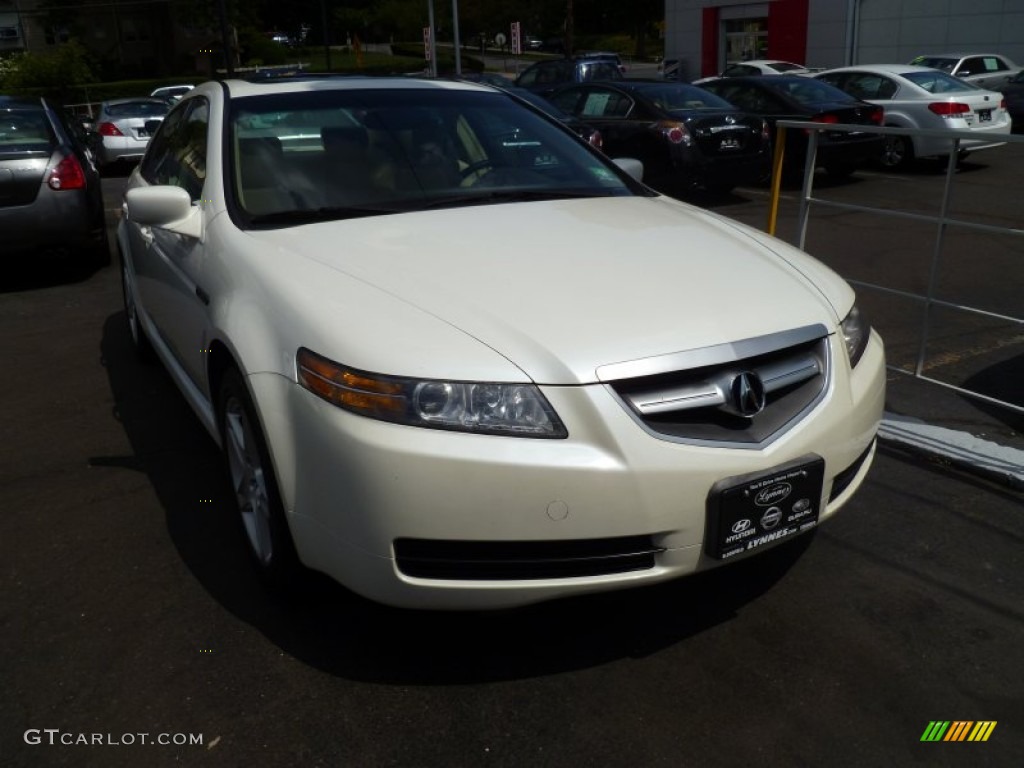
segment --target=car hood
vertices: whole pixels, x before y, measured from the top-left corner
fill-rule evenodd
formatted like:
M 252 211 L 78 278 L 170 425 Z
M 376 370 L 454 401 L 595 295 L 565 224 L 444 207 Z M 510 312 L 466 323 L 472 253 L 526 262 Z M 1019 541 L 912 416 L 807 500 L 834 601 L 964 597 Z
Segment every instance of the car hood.
M 372 217 L 250 233 L 277 249 L 318 263 L 332 272 L 363 282 L 454 327 L 507 358 L 535 382 L 543 384 L 575 384 L 597 382 L 599 367 L 675 353 L 817 324 L 832 330 L 854 299 L 849 286 L 819 262 L 777 240 L 720 217 L 704 213 L 670 199 L 636 197 L 493 205 Z M 331 279 L 306 287 L 327 305 L 337 293 Z M 425 330 L 422 344 L 437 343 Z

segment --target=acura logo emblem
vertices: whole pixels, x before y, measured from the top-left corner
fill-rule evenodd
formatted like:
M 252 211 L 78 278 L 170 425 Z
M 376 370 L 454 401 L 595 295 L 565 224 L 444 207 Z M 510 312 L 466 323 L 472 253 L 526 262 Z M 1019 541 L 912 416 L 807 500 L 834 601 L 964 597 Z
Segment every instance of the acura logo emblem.
M 764 409 L 766 402 L 766 395 L 764 386 L 757 373 L 746 371 L 736 376 L 733 380 L 731 386 L 731 392 L 734 406 L 741 415 L 748 417 L 753 417 Z

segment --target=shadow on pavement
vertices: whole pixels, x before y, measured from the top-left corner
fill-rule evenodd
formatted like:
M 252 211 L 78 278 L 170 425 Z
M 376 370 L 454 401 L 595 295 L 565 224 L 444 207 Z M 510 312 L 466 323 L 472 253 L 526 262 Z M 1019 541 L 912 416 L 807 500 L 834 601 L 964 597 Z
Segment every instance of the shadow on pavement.
M 963 388 L 1024 408 L 1024 353 L 978 371 L 963 382 Z M 970 404 L 1024 436 L 1024 414 L 1017 413 L 1009 409 L 970 397 Z
M 90 463 L 145 472 L 165 514 L 168 534 L 185 565 L 215 600 L 301 662 L 346 679 L 397 684 L 457 684 L 522 678 L 585 668 L 625 657 L 643 657 L 732 619 L 747 604 L 775 586 L 814 538 L 808 535 L 749 560 L 659 586 L 551 602 L 516 610 L 488 613 L 427 612 L 387 608 L 360 598 L 324 576 L 308 572 L 287 595 L 266 590 L 250 561 L 218 450 L 160 365 L 139 363 L 129 341 L 122 312 L 106 319 L 100 347 L 115 405 L 115 414 L 130 441 L 132 456 L 94 457 Z M 167 600 L 175 599 L 175 584 L 167 585 Z
M 100 268 L 95 264 L 93 255 L 85 251 L 81 252 L 77 251 L 51 251 L 35 254 L 24 254 L 12 258 L 0 278 L 0 294 L 37 290 L 63 285 L 79 284 L 88 281 Z

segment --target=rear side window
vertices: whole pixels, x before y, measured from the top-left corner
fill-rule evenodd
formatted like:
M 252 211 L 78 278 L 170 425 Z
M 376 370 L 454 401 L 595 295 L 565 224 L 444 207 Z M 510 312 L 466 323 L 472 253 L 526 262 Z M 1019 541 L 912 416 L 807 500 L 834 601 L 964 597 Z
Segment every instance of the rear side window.
M 56 143 L 55 135 L 46 114 L 40 109 L 14 110 L 0 112 L 0 154 L 6 155 L 39 152 L 51 152 Z
M 632 100 L 624 94 L 614 91 L 598 88 L 594 88 L 587 93 L 580 114 L 584 117 L 607 118 L 623 118 L 627 116 L 633 104 Z
M 975 57 L 966 60 L 957 73 L 961 75 L 974 75 L 995 72 L 1006 71 L 1008 68 L 1004 62 L 997 57 L 991 56 Z
M 584 63 L 581 67 L 581 80 L 585 81 L 594 80 L 604 80 L 623 79 L 618 66 L 611 62 L 603 61 L 598 61 L 591 63 Z
M 892 98 L 897 89 L 896 84 L 887 78 L 872 73 L 852 73 L 842 85 L 829 81 L 831 85 L 839 87 L 843 90 L 856 98 L 864 100 L 887 100 Z

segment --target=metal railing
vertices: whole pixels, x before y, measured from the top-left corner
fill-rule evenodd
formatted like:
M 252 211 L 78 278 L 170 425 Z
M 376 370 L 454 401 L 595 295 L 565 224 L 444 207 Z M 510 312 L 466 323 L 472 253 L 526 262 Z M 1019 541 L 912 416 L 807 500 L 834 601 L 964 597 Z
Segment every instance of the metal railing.
M 923 306 L 916 364 L 913 371 L 890 364 L 889 369 L 954 391 L 966 396 L 1024 414 L 1024 406 L 1013 403 L 927 376 L 924 372 L 933 311 L 936 306 L 956 310 L 1024 326 L 1024 317 L 1011 316 L 937 298 L 936 293 L 942 252 L 947 229 L 953 226 L 981 232 L 1022 237 L 1024 228 L 996 226 L 952 218 L 950 214 L 951 189 L 959 158 L 961 140 L 977 144 L 980 135 L 969 131 L 943 131 L 887 127 L 870 128 L 872 134 L 910 136 L 945 139 L 951 143 L 939 213 L 931 215 L 828 200 L 812 196 L 819 134 L 823 131 L 865 132 L 864 125 L 818 123 L 799 121 L 778 121 L 767 231 L 774 235 L 777 221 L 785 143 L 787 129 L 807 130 L 809 139 L 804 169 L 798 217 L 798 248 L 804 249 L 811 204 L 846 211 L 861 212 L 936 224 L 936 232 L 929 271 L 926 294 L 919 294 L 864 281 L 848 280 L 850 284 L 921 302 Z M 1024 143 L 1024 137 L 1008 134 L 992 135 L 984 136 L 985 143 Z

